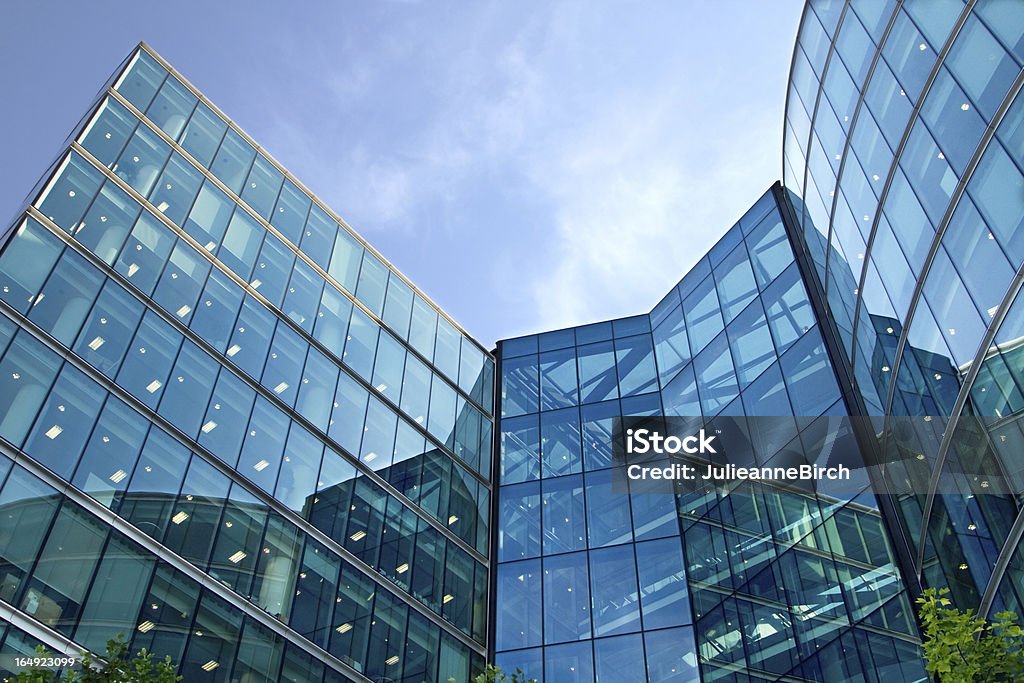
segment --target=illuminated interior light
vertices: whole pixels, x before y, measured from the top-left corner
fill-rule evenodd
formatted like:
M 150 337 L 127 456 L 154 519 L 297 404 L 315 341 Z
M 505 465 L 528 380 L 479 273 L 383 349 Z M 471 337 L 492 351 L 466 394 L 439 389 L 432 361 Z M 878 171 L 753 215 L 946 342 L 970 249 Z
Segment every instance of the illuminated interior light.
M 219 425 L 215 421 L 209 420 L 202 426 L 201 431 L 208 434 L 215 429 Z
M 274 389 L 274 393 L 280 394 L 284 391 L 289 387 L 288 383 L 284 382 L 280 382 Z
M 365 462 L 370 462 L 375 459 L 376 459 L 377 455 L 375 452 L 371 452 L 367 454 L 363 458 Z
M 358 541 L 362 539 L 366 536 L 366 532 L 362 530 L 358 530 L 349 537 L 353 541 Z
M 137 630 L 142 633 L 146 633 L 155 627 L 155 624 L 151 621 L 147 620 L 138 625 Z
M 446 604 L 450 602 L 455 598 L 452 594 L 445 594 L 443 598 L 443 603 Z
M 219 663 L 214 660 L 210 660 L 201 666 L 202 669 L 208 672 L 212 671 L 219 667 Z
M 399 662 L 399 658 L 397 655 L 394 655 L 385 660 L 386 665 L 393 665 Z
M 459 517 L 456 515 L 451 515 L 448 519 L 448 524 L 451 525 L 459 521 Z
M 396 568 L 396 573 L 400 574 L 404 573 L 408 571 L 409 567 L 408 563 L 403 563 Z
M 336 628 L 335 630 L 340 633 L 343 634 L 349 631 L 354 627 L 349 623 L 344 623 Z M 340 602 L 340 598 L 338 598 L 336 602 Z
M 258 472 L 260 472 L 270 465 L 266 459 L 262 459 L 255 464 L 254 464 L 253 468 Z
M 227 356 L 232 357 L 240 351 L 241 347 L 237 344 L 233 344 L 227 351 Z
M 178 526 L 189 518 L 189 514 L 183 511 L 180 511 L 172 517 L 172 522 Z
M 162 201 L 157 207 L 158 210 L 162 213 L 167 212 L 165 211 L 169 208 L 169 204 L 166 201 Z
M 122 469 L 118 469 L 117 471 L 112 474 L 109 478 L 114 484 L 119 483 L 127 477 L 127 473 Z
M 247 557 L 247 553 L 241 550 L 239 550 L 233 554 L 228 558 L 232 563 L 237 564 L 246 557 Z
M 210 241 L 205 245 L 205 249 L 208 251 L 212 251 L 217 247 L 216 242 L 212 241 Z
M 254 289 L 258 289 L 262 283 L 261 279 L 256 278 L 252 280 L 250 284 Z
M 971 108 L 969 104 L 965 102 L 960 107 L 962 111 L 967 111 Z
M 89 348 L 93 350 L 93 351 L 97 351 L 105 342 L 104 338 L 97 336 L 88 344 Z
M 146 386 L 146 390 L 150 393 L 154 393 L 163 385 L 159 380 L 154 380 Z
M 131 263 L 128 268 L 127 273 L 128 277 L 132 277 L 140 269 L 138 265 L 134 263 Z
M 61 426 L 54 424 L 50 429 L 45 432 L 46 437 L 52 440 L 59 436 L 63 432 L 63 428 Z
M 180 317 L 184 317 L 191 311 L 191 307 L 187 305 L 182 305 L 175 313 Z

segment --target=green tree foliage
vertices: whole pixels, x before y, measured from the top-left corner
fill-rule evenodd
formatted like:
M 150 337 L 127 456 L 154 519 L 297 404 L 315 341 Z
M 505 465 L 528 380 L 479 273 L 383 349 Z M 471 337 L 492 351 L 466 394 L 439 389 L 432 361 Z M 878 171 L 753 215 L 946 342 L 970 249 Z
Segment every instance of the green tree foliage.
M 176 668 L 168 656 L 161 661 L 155 660 L 152 654 L 143 648 L 132 657 L 123 636 L 119 634 L 116 639 L 108 641 L 106 655 L 101 659 L 89 653 L 82 653 L 82 669 L 67 671 L 57 680 L 53 670 L 36 668 L 20 672 L 14 679 L 7 679 L 12 683 L 49 683 L 58 680 L 62 683 L 178 683 L 184 679 L 176 674 Z M 44 658 L 53 656 L 41 645 L 36 649 L 37 657 Z
M 995 615 L 995 620 L 988 624 L 971 610 L 962 611 L 953 607 L 946 588 L 936 590 L 930 587 L 917 600 L 924 636 L 923 644 L 928 672 L 944 683 L 982 683 L 1024 680 L 1024 630 L 1017 622 L 1017 615 L 1012 612 L 1001 612 Z
M 519 669 L 510 674 L 506 674 L 498 667 L 494 665 L 487 665 L 484 672 L 478 675 L 474 678 L 473 683 L 537 683 L 536 679 L 527 679 L 524 673 Z M 447 683 L 456 683 L 454 678 L 449 678 Z

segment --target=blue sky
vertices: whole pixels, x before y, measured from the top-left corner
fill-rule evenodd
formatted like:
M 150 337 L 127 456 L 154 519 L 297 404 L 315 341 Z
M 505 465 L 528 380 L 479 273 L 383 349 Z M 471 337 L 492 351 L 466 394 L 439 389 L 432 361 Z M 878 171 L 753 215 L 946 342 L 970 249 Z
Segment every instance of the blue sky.
M 788 69 L 802 3 L 797 0 L 594 2 L 398 2 L 246 3 L 56 2 L 5 3 L 0 26 L 0 88 L 9 95 L 1 117 L 5 163 L 0 170 L 0 214 L 9 219 L 102 85 L 138 40 L 145 40 L 474 336 L 487 347 L 500 338 L 647 311 L 781 173 L 782 118 Z

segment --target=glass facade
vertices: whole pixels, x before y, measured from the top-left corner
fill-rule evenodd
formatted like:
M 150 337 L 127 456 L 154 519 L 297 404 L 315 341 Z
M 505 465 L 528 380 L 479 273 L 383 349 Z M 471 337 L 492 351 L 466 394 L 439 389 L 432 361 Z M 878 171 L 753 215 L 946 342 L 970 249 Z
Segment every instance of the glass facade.
M 949 586 L 958 606 L 977 609 L 983 617 L 1007 609 L 1024 614 L 1024 511 L 1021 506 L 1020 425 L 1024 379 L 1020 341 L 1024 335 L 1024 301 L 1019 296 L 1024 268 L 1021 222 L 1024 211 L 1024 98 L 1020 95 L 1024 57 L 1024 4 L 1008 1 L 974 2 L 905 0 L 901 2 L 810 2 L 805 9 L 794 55 L 786 109 L 784 175 L 806 249 L 827 302 L 826 315 L 850 370 L 860 411 L 876 417 L 880 452 L 902 463 L 880 484 L 894 500 L 890 522 L 910 579 L 924 586 Z M 920 419 L 913 430 L 898 430 L 893 424 L 905 415 Z
M 146 46 L 141 45 L 112 80 L 19 220 L 7 231 L 0 257 L 0 453 L 0 600 L 7 625 L 0 652 L 24 652 L 40 641 L 59 651 L 99 650 L 116 633 L 179 664 L 186 681 L 463 681 L 482 668 L 487 642 L 494 360 Z
M 855 496 L 822 489 L 807 491 L 750 482 L 708 487 L 686 494 L 613 491 L 613 418 L 617 416 L 771 416 L 778 427 L 758 453 L 764 465 L 793 452 L 811 454 L 824 422 L 848 412 L 779 205 L 781 187 L 767 192 L 649 314 L 499 342 L 499 412 L 495 646 L 497 664 L 549 682 L 611 681 L 616 682 L 799 680 L 831 681 L 925 680 L 911 607 L 866 476 L 857 483 Z

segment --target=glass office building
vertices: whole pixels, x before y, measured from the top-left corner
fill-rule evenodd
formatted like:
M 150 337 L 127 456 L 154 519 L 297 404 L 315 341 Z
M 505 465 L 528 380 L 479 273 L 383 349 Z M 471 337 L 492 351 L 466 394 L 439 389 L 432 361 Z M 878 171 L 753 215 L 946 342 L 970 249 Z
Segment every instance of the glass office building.
M 910 584 L 950 587 L 957 605 L 978 609 L 983 617 L 1007 608 L 1024 615 L 1024 568 L 1021 448 L 1024 438 L 1018 418 L 1024 405 L 1024 368 L 1021 351 L 1024 334 L 1024 299 L 1019 296 L 1024 270 L 1024 95 L 1024 4 L 1011 1 L 905 0 L 901 2 L 812 2 L 805 8 L 794 54 L 786 109 L 784 183 L 793 197 L 802 240 L 827 305 L 823 308 L 861 413 L 874 416 L 879 452 L 902 463 L 877 484 L 892 501 L 888 523 Z
M 116 633 L 175 661 L 186 681 L 465 681 L 483 666 L 488 634 L 493 359 L 484 350 L 144 44 L 119 69 L 4 237 L 0 260 L 0 459 L 0 654 L 30 653 L 38 642 L 57 652 L 101 651 Z
M 616 416 L 753 416 L 770 418 L 773 433 L 760 444 L 757 464 L 772 465 L 795 455 L 812 458 L 825 425 L 849 414 L 818 316 L 790 240 L 794 233 L 780 185 L 767 192 L 649 314 L 499 342 L 500 463 L 497 518 L 495 640 L 496 661 L 506 669 L 520 668 L 538 680 L 639 682 L 792 680 L 833 681 L 925 680 L 910 603 L 866 474 L 845 492 L 740 482 L 680 494 L 614 491 L 617 462 L 612 456 L 613 420 Z

